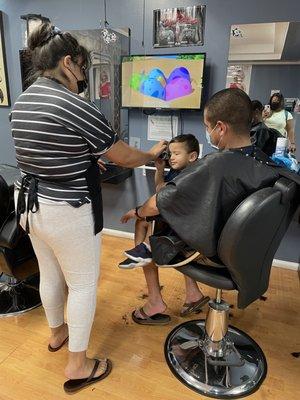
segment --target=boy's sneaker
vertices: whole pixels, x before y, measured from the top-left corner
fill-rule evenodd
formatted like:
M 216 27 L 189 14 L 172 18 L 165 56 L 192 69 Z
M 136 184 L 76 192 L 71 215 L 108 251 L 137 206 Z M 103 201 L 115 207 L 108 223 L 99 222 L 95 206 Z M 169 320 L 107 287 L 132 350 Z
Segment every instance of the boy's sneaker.
M 145 243 L 141 243 L 134 248 L 130 250 L 128 250 L 124 252 L 125 254 L 128 258 L 137 262 L 150 263 L 152 260 L 152 254 L 150 250 L 148 248 Z
M 138 262 L 136 262 L 128 258 L 126 259 L 120 263 L 119 263 L 118 267 L 121 269 L 132 269 L 140 267 L 142 267 L 148 263 Z

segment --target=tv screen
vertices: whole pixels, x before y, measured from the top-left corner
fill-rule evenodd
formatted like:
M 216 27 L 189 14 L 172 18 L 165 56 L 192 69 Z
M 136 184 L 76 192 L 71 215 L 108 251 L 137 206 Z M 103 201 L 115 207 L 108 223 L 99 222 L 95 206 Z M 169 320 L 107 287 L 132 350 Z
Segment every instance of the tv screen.
M 205 59 L 205 54 L 179 54 L 175 55 L 131 56 L 122 57 L 122 107 L 172 109 L 199 109 L 201 105 L 203 75 Z

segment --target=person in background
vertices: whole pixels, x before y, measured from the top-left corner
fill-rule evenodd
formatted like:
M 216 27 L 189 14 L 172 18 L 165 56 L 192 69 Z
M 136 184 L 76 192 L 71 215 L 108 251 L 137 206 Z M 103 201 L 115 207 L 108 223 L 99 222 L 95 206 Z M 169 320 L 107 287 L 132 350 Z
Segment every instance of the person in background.
M 278 131 L 285 137 L 289 138 L 289 149 L 292 153 L 296 151 L 295 135 L 293 118 L 292 114 L 284 109 L 284 96 L 280 93 L 274 93 L 270 98 L 269 103 L 270 109 L 265 109 L 263 113 L 263 119 L 266 125 L 270 128 L 276 129 Z
M 263 118 L 262 114 L 264 109 L 264 107 L 261 102 L 257 100 L 252 100 L 252 121 L 250 133 L 251 138 L 251 142 L 259 148 L 266 154 L 271 157 L 275 151 L 276 147 L 277 137 L 284 137 L 275 129 L 270 128 L 263 122 Z
M 17 213 L 21 218 L 20 223 L 29 234 L 38 261 L 40 273 L 40 295 L 51 332 L 48 350 L 55 353 L 68 341 L 69 351 L 65 374 L 69 380 L 64 383 L 64 390 L 70 394 L 106 377 L 113 368 L 109 359 L 90 359 L 86 354 L 95 313 L 100 251 L 100 237 L 103 224 L 99 166 L 96 162 L 103 153 L 111 161 L 121 166 L 136 167 L 156 159 L 166 148 L 166 142 L 160 142 L 147 152 L 143 152 L 129 146 L 121 140 L 103 115 L 96 106 L 79 95 L 87 86 L 86 70 L 89 66 L 89 53 L 70 33 L 61 31 L 49 23 L 43 23 L 28 37 L 28 46 L 31 52 L 33 69 L 37 79 L 15 102 L 11 115 L 11 124 L 18 166 L 21 171 L 21 178 L 16 184 Z M 67 300 L 67 324 L 64 319 L 65 300 Z

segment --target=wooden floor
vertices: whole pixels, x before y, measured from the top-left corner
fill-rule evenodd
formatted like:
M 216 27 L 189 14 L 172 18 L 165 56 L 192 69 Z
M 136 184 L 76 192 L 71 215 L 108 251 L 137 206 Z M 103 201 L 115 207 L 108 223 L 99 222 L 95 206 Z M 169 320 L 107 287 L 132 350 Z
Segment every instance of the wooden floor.
M 174 270 L 163 270 L 161 273 L 164 297 L 169 306 L 168 311 L 172 316 L 172 322 L 169 326 L 153 327 L 138 326 L 131 321 L 130 315 L 133 308 L 138 305 L 142 305 L 146 296 L 146 292 L 141 270 L 122 271 L 117 268 L 117 263 L 123 259 L 122 251 L 131 247 L 132 242 L 126 239 L 104 237 L 103 244 L 102 271 L 96 315 L 89 348 L 89 356 L 107 356 L 113 360 L 114 368 L 110 376 L 102 382 L 95 384 L 75 395 L 76 399 L 127 400 L 182 400 L 205 399 L 180 383 L 170 372 L 165 361 L 163 351 L 164 341 L 169 331 L 184 320 L 178 316 L 183 297 L 183 276 Z M 248 398 L 257 400 L 295 400 L 300 398 L 300 358 L 294 358 L 291 353 L 300 350 L 300 314 L 299 278 L 296 272 L 273 267 L 272 275 L 266 301 L 257 301 L 244 310 L 232 309 L 231 324 L 245 331 L 259 343 L 265 353 L 268 363 L 268 375 L 260 390 Z M 69 399 L 62 389 L 64 378 L 63 371 L 67 358 L 67 351 L 65 347 L 57 353 L 50 353 L 47 349 L 48 330 L 42 307 L 20 316 L 0 319 L 0 400 L 50 400 Z M 225 291 L 224 298 L 236 306 L 236 294 Z M 214 290 L 203 286 L 206 294 L 213 295 Z M 200 314 L 200 318 L 204 318 L 204 314 Z

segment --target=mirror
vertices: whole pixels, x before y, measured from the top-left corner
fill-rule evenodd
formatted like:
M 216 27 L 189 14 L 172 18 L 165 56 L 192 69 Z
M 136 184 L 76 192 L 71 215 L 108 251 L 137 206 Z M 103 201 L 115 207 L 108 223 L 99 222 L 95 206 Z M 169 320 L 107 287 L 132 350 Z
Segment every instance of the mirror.
M 300 160 L 300 50 L 300 22 L 274 22 L 270 23 L 246 24 L 237 24 L 231 26 L 230 35 L 230 41 L 226 87 L 236 87 L 240 88 L 249 94 L 251 100 L 259 100 L 264 106 L 269 104 L 270 97 L 273 93 L 280 92 L 284 98 L 284 109 L 291 114 L 295 133 L 296 153 L 296 157 Z
M 84 95 L 88 99 L 96 104 L 101 111 L 122 140 L 128 143 L 129 139 L 129 125 L 128 110 L 121 107 L 121 64 L 122 56 L 128 56 L 130 53 L 130 30 L 127 28 L 111 28 L 105 27 L 104 29 L 82 30 L 72 30 L 71 32 L 77 39 L 80 44 L 87 48 L 90 53 L 91 63 L 88 73 L 88 87 Z M 124 168 L 111 163 L 103 155 L 102 160 L 106 162 L 106 171 L 101 174 L 101 181 L 106 183 L 115 184 L 119 184 L 132 175 L 132 168 Z
M 271 23 L 243 24 L 231 25 L 226 86 L 240 88 L 248 93 L 252 101 L 257 99 L 264 106 L 268 106 L 271 95 L 276 92 L 280 92 L 284 99 L 282 114 L 290 113 L 294 129 L 296 148 L 295 156 L 300 161 L 300 50 L 300 22 L 275 22 Z M 285 266 L 285 262 L 299 263 L 299 230 L 298 219 L 296 214 L 275 256 L 274 265 Z M 253 119 L 251 135 L 257 125 Z M 261 118 L 262 113 L 258 111 L 258 117 Z M 286 125 L 285 115 L 282 123 Z
M 121 108 L 121 95 L 120 91 L 121 85 L 121 58 L 125 55 L 129 55 L 130 49 L 130 30 L 127 28 L 121 29 L 103 28 L 105 29 L 85 30 L 75 30 L 71 31 L 78 41 L 90 51 L 91 57 L 91 65 L 89 69 L 87 97 L 97 105 L 111 124 L 114 129 L 119 135 L 120 138 L 128 142 L 128 111 Z

